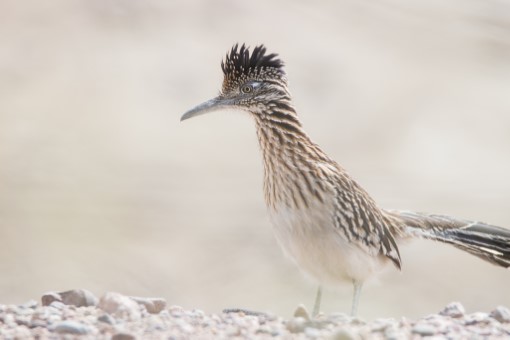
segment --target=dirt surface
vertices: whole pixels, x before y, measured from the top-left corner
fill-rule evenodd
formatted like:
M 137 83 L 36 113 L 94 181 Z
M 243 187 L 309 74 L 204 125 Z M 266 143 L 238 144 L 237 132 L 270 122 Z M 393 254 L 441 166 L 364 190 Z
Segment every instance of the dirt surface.
M 302 339 L 404 339 L 436 336 L 457 339 L 501 339 L 510 337 L 510 309 L 500 306 L 490 312 L 465 313 L 464 308 L 460 303 L 451 303 L 439 312 L 414 320 L 404 318 L 398 319 L 376 319 L 369 322 L 338 313 L 324 314 L 311 318 L 303 306 L 297 307 L 293 317 L 288 319 L 260 312 L 237 309 L 227 309 L 220 313 L 207 314 L 198 309 L 188 310 L 178 306 L 166 306 L 165 299 L 155 298 L 129 297 L 113 292 L 106 293 L 99 299 L 86 290 L 79 289 L 60 293 L 52 292 L 46 294 L 41 298 L 41 302 L 31 301 L 21 305 L 0 305 L 0 339 L 59 339 L 63 338 L 128 340 L 133 339 L 195 339 L 232 338 L 265 339 L 269 338 Z

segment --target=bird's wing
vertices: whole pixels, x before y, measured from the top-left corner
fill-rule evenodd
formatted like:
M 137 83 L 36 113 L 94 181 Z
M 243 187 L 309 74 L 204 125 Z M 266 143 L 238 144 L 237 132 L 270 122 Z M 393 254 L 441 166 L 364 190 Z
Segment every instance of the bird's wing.
M 387 225 L 392 221 L 386 218 L 382 212 L 365 190 L 342 169 L 337 165 L 332 167 L 332 163 L 327 164 L 323 164 L 321 171 L 323 180 L 327 182 L 333 191 L 334 200 L 333 204 L 334 206 L 333 223 L 340 233 L 350 242 L 357 245 L 371 254 L 375 256 L 381 254 L 387 257 L 394 263 L 397 268 L 401 269 L 401 261 L 399 251 L 392 230 Z

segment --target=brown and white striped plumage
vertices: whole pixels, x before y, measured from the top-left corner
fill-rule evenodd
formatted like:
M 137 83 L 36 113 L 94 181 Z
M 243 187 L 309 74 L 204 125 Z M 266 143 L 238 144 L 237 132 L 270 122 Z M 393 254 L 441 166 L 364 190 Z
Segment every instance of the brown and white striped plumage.
M 237 108 L 248 112 L 255 120 L 264 166 L 264 195 L 277 238 L 284 251 L 302 269 L 321 284 L 335 285 L 342 281 L 349 280 L 355 284 L 355 295 L 352 313 L 356 312 L 357 299 L 362 282 L 378 271 L 387 260 L 400 269 L 401 263 L 398 244 L 401 240 L 414 237 L 420 237 L 448 243 L 490 262 L 505 267 L 510 267 L 510 230 L 502 228 L 443 216 L 384 210 L 379 208 L 367 192 L 339 165 L 325 154 L 306 134 L 292 104 L 282 61 L 274 54 L 267 54 L 264 46 L 256 46 L 251 53 L 245 46 L 234 45 L 222 63 L 224 78 L 221 94 L 216 98 L 202 104 L 184 114 L 181 120 L 222 108 Z

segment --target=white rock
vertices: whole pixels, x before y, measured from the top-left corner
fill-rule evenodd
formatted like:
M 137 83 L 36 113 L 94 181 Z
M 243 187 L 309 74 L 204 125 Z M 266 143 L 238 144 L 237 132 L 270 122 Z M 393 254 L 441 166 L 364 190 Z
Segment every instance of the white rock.
M 94 294 L 87 290 L 83 289 L 76 289 L 58 293 L 62 297 L 62 302 L 67 305 L 72 305 L 77 307 L 90 306 L 96 306 L 98 302 L 97 298 Z
M 294 317 L 301 317 L 308 321 L 311 320 L 309 313 L 306 308 L 303 304 L 298 305 L 298 306 L 294 312 Z
M 458 302 L 453 302 L 449 304 L 448 304 L 443 310 L 439 312 L 439 314 L 445 316 L 449 316 L 453 318 L 460 318 L 464 316 L 465 312 L 465 310 L 462 304 Z
M 79 322 L 66 320 L 58 323 L 52 328 L 53 331 L 60 334 L 69 334 L 84 335 L 90 333 L 90 328 L 80 323 Z
M 166 306 L 166 300 L 162 298 L 153 298 L 133 297 L 129 297 L 137 303 L 144 306 L 149 313 L 153 314 L 157 314 L 161 312 Z
M 287 330 L 288 330 L 292 333 L 299 333 L 303 332 L 306 326 L 307 322 L 306 318 L 300 317 L 295 317 L 286 322 L 286 326 Z
M 503 306 L 498 306 L 495 310 L 490 313 L 490 316 L 495 319 L 501 323 L 510 323 L 510 310 L 507 308 Z
M 422 336 L 430 336 L 435 334 L 436 333 L 436 329 L 434 326 L 427 324 L 417 324 L 413 327 L 412 332 L 418 334 Z
M 47 306 L 51 304 L 56 301 L 60 302 L 66 305 L 72 305 L 77 307 L 90 306 L 96 306 L 99 300 L 90 291 L 83 289 L 75 289 L 71 290 L 62 292 L 49 292 L 43 295 L 41 299 L 43 306 Z
M 342 327 L 340 328 L 339 328 L 332 333 L 330 337 L 330 340 L 353 340 L 357 339 L 356 335 L 350 330 Z
M 118 293 L 112 292 L 108 292 L 103 295 L 99 301 L 98 307 L 104 311 L 118 318 L 135 321 L 141 319 L 141 313 L 139 305 L 132 299 L 128 297 Z
M 304 334 L 308 337 L 314 339 L 320 337 L 321 333 L 317 328 L 310 327 L 306 327 L 304 331 Z

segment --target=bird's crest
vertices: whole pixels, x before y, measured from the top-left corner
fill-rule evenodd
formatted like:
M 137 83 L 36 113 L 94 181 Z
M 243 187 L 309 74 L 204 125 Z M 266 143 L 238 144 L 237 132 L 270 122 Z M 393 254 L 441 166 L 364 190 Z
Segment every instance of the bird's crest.
M 225 60 L 220 63 L 225 77 L 230 79 L 249 76 L 252 75 L 260 75 L 262 71 L 271 71 L 272 74 L 284 75 L 283 67 L 284 65 L 283 61 L 279 59 L 277 54 L 266 54 L 266 49 L 264 45 L 256 46 L 250 54 L 249 47 L 246 47 L 244 43 L 240 48 L 236 43 L 232 48 L 230 52 L 227 52 Z

